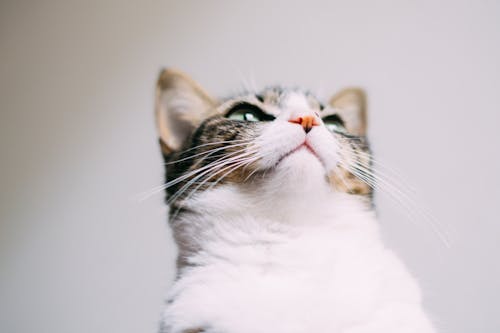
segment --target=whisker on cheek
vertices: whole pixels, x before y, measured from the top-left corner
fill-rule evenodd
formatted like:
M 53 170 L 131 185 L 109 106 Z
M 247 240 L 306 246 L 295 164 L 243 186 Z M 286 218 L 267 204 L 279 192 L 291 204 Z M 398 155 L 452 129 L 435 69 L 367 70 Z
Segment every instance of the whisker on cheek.
M 363 156 L 363 159 L 353 160 L 343 164 L 343 168 L 350 171 L 356 177 L 364 182 L 373 189 L 375 189 L 386 195 L 400 206 L 405 211 L 411 222 L 416 223 L 422 221 L 429 225 L 431 230 L 445 247 L 450 247 L 452 242 L 450 228 L 445 226 L 428 212 L 422 208 L 422 204 L 418 204 L 413 197 L 412 194 L 407 191 L 408 187 L 403 184 L 393 177 L 373 167 L 374 158 L 371 155 L 368 163 L 366 159 L 367 155 L 363 153 L 356 152 L 351 150 L 351 153 L 355 155 L 357 154 Z
M 176 200 L 180 196 L 190 183 L 192 181 L 196 181 L 212 172 L 221 168 L 229 164 L 237 162 L 244 157 L 250 156 L 254 153 L 251 151 L 246 151 L 242 153 L 238 151 L 227 155 L 205 166 L 195 170 L 183 176 L 181 180 L 177 182 L 180 178 L 173 181 L 177 181 L 174 185 L 179 182 L 190 178 L 194 176 L 195 177 L 191 180 L 179 190 L 176 191 L 173 197 L 168 200 L 169 204 Z M 240 153 L 240 155 L 237 154 Z

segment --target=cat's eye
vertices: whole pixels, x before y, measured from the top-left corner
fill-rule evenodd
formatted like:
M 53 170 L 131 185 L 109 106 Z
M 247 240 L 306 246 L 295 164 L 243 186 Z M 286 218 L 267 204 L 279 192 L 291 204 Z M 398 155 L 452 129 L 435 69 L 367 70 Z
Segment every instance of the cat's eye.
M 271 115 L 264 113 L 261 109 L 254 105 L 246 103 L 242 103 L 233 107 L 226 115 L 226 117 L 232 120 L 245 121 L 255 122 L 258 121 L 270 121 L 275 119 L 275 117 Z
M 329 131 L 334 132 L 342 132 L 340 133 L 346 132 L 346 130 L 344 126 L 344 123 L 340 117 L 336 115 L 331 115 L 324 118 L 323 117 L 323 122 L 325 126 Z

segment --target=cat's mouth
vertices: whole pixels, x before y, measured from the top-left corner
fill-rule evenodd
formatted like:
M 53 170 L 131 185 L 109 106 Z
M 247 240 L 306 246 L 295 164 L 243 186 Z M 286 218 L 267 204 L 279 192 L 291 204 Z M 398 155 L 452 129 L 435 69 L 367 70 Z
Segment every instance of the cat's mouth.
M 275 166 L 279 165 L 280 163 L 288 157 L 297 153 L 301 151 L 305 151 L 309 153 L 315 157 L 321 162 L 323 161 L 321 159 L 315 150 L 306 142 L 308 141 L 304 141 L 304 142 L 284 155 L 276 162 Z

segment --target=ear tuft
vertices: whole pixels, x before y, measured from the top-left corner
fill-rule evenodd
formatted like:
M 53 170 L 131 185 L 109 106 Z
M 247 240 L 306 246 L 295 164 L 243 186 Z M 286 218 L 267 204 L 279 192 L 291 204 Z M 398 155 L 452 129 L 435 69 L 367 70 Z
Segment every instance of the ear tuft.
M 329 104 L 337 110 L 337 114 L 344 120 L 346 128 L 348 132 L 358 136 L 362 136 L 366 135 L 367 127 L 366 104 L 366 96 L 363 90 L 359 88 L 348 88 L 341 91 L 331 98 Z
M 210 116 L 214 111 L 215 105 L 215 101 L 210 98 L 200 86 L 186 75 L 178 71 L 167 69 L 163 69 L 160 74 L 157 82 L 156 93 L 156 101 L 155 110 L 157 127 L 159 134 L 162 151 L 166 154 L 179 150 L 184 142 L 204 119 Z

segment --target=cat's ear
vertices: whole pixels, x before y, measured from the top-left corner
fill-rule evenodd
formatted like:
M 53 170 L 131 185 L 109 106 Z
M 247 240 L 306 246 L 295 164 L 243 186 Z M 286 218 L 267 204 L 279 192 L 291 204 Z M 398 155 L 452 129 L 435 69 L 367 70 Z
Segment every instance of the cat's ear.
M 158 129 L 162 151 L 166 154 L 179 150 L 186 139 L 198 126 L 202 121 L 214 112 L 216 103 L 200 86 L 186 75 L 178 71 L 167 69 L 163 69 L 160 74 L 157 82 L 156 93 L 156 102 L 155 109 L 157 129 Z
M 366 135 L 367 126 L 366 103 L 366 96 L 363 90 L 358 88 L 348 88 L 339 92 L 330 99 L 329 103 L 333 108 L 337 110 L 336 114 L 343 120 L 346 128 L 349 133 L 359 136 L 362 136 Z

